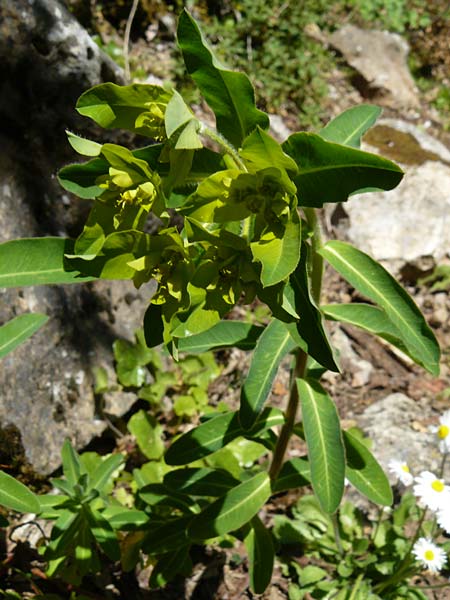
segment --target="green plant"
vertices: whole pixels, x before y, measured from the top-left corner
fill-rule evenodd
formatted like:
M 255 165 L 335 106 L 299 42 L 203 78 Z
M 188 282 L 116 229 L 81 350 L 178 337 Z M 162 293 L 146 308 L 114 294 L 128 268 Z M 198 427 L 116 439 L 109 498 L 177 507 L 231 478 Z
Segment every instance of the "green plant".
M 95 560 L 94 540 L 108 554 L 102 535 L 117 550 L 110 528 L 122 539 L 122 568 L 133 569 L 143 553 L 155 565 L 149 583 L 161 586 L 177 574 L 189 572 L 191 545 L 231 536 L 245 541 L 249 556 L 251 589 L 260 594 L 270 581 L 274 556 L 272 535 L 257 515 L 272 494 L 311 483 L 321 510 L 333 516 L 342 500 L 345 477 L 374 503 L 390 505 L 393 494 L 383 471 L 364 444 L 350 432 L 342 431 L 335 404 L 319 381 L 325 370 L 340 371 L 337 358 L 327 336 L 324 318 L 351 323 L 387 340 L 435 375 L 439 373 L 439 346 L 415 303 L 389 273 L 373 259 L 347 243 L 322 240 L 316 209 L 328 202 L 345 202 L 350 194 L 377 189 L 391 190 L 402 180 L 402 170 L 389 160 L 359 150 L 360 138 L 381 113 L 378 108 L 367 104 L 346 111 L 317 133 L 294 133 L 281 146 L 268 133 L 268 116 L 256 108 L 252 86 L 244 74 L 226 70 L 215 57 L 189 13 L 183 11 L 178 22 L 178 42 L 188 71 L 216 116 L 216 130 L 198 120 L 178 92 L 168 86 L 103 84 L 85 92 L 78 101 L 76 110 L 107 128 L 122 128 L 153 139 L 153 144 L 133 151 L 114 144 L 103 144 L 68 134 L 71 146 L 91 160 L 62 168 L 58 177 L 64 188 L 94 202 L 86 226 L 76 241 L 52 238 L 11 241 L 1 245 L 1 286 L 80 282 L 95 278 L 132 279 L 137 287 L 152 278 L 158 283 L 144 318 L 145 347 L 141 336 L 136 346 L 121 347 L 118 357 L 123 380 L 139 385 L 142 366 L 152 359 L 149 348 L 163 344 L 176 361 L 183 352 L 194 354 L 234 346 L 254 352 L 241 393 L 239 410 L 204 414 L 199 424 L 174 440 L 163 457 L 162 431 L 151 417 L 139 413 L 131 427 L 153 461 L 150 473 L 144 467 L 134 472 L 127 500 L 92 509 L 92 483 L 73 466 L 70 482 L 57 484 L 68 496 L 67 520 L 59 519 L 47 556 L 57 567 L 66 561 L 59 551 L 69 537 L 80 577 L 87 560 Z M 324 259 L 372 303 L 321 305 Z M 292 363 L 288 403 L 285 412 L 266 405 L 280 362 L 290 355 Z M 264 327 L 226 318 L 237 304 L 251 304 L 257 298 L 271 310 L 271 321 Z M 309 456 L 284 460 L 291 436 L 304 437 Z M 72 522 L 82 522 L 87 541 L 67 534 Z M 235 454 L 242 441 L 247 454 L 233 464 L 228 451 L 231 445 Z M 73 450 L 64 462 L 78 464 Z M 299 403 L 302 409 L 302 423 L 296 422 Z M 146 233 L 150 217 L 153 234 Z

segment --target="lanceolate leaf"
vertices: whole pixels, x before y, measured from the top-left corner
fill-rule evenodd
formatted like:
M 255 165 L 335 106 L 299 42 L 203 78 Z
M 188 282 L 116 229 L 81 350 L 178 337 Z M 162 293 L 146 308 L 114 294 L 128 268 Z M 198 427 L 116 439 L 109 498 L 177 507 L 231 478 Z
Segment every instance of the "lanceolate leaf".
M 251 528 L 249 533 L 244 540 L 249 559 L 250 567 L 250 587 L 254 594 L 261 594 L 264 592 L 271 580 L 273 570 L 274 558 L 274 548 L 271 534 L 261 521 L 257 515 L 251 521 Z
M 81 474 L 81 465 L 78 454 L 68 439 L 66 439 L 63 445 L 61 453 L 62 462 L 64 475 L 69 485 L 73 487 L 76 483 L 77 484 Z
M 189 540 L 187 536 L 187 527 L 192 518 L 191 516 L 183 517 L 167 520 L 162 524 L 155 524 L 150 521 L 148 527 L 148 532 L 145 539 L 142 544 L 143 551 L 147 554 L 160 554 L 173 551 L 190 544 Z
M 285 420 L 280 410 L 272 408 L 266 408 L 262 413 L 252 429 L 245 431 L 241 427 L 238 412 L 232 412 L 221 414 L 210 419 L 184 434 L 174 442 L 168 450 L 165 456 L 166 463 L 170 465 L 184 465 L 207 456 L 220 449 L 239 436 L 251 438 L 274 426 L 282 424 Z
M 299 487 L 302 487 L 311 483 L 309 461 L 305 458 L 294 458 L 289 460 L 284 463 L 276 480 L 272 486 L 273 493 L 276 493 Z
M 308 255 L 310 248 L 306 243 L 302 244 L 300 261 L 296 269 L 290 278 L 290 285 L 293 291 L 295 310 L 300 317 L 297 321 L 297 329 L 300 336 L 308 345 L 308 353 L 318 362 L 329 370 L 338 372 L 339 368 L 335 359 L 333 350 L 331 346 L 322 322 L 323 318 L 319 309 L 314 302 L 309 289 L 309 282 L 307 273 Z
M 25 513 L 39 513 L 41 509 L 38 497 L 25 486 L 7 473 L 0 471 L 0 505 L 18 512 Z
M 182 51 L 187 70 L 193 79 L 216 116 L 218 130 L 233 144 L 238 148 L 241 144 L 243 139 L 258 125 L 265 129 L 269 126 L 268 116 L 255 108 L 254 93 L 251 83 L 245 74 L 229 71 L 220 64 L 205 40 L 198 26 L 185 9 L 179 17 L 177 35 L 179 47 Z
M 294 173 L 298 172 L 297 165 L 295 161 L 283 151 L 281 145 L 270 135 L 258 126 L 244 141 L 239 155 L 244 159 L 250 172 L 256 172 L 263 169 L 275 167 L 282 172 L 288 171 Z
M 353 303 L 351 304 L 338 304 L 322 305 L 321 309 L 326 318 L 354 325 L 384 339 L 409 356 L 419 364 L 423 363 L 412 355 L 401 340 L 401 333 L 388 317 L 384 310 L 376 306 L 363 303 Z
M 275 319 L 270 322 L 257 342 L 248 374 L 242 389 L 239 416 L 242 427 L 248 430 L 253 426 L 263 408 L 265 402 L 270 393 L 272 385 L 282 359 L 295 348 L 295 344 L 286 327 L 281 321 Z
M 380 107 L 374 105 L 362 104 L 347 110 L 340 114 L 328 123 L 319 133 L 322 138 L 328 141 L 356 148 L 360 148 L 361 138 L 363 134 L 376 122 L 382 111 Z
M 185 352 L 191 354 L 199 354 L 210 350 L 229 347 L 236 347 L 242 350 L 250 350 L 254 348 L 259 337 L 265 328 L 240 321 L 223 320 L 208 330 L 196 335 L 190 336 L 186 338 L 180 338 L 178 346 L 180 352 Z
M 66 238 L 46 237 L 44 238 L 26 238 L 14 240 L 0 244 L 0 287 L 14 287 L 36 285 L 76 283 L 90 281 L 96 278 L 80 276 L 80 271 L 70 270 L 63 255 L 73 253 L 73 241 Z
M 296 161 L 300 172 L 293 178 L 298 190 L 299 206 L 322 207 L 324 203 L 339 202 L 345 202 L 351 194 L 371 190 L 390 190 L 397 186 L 403 177 L 403 172 L 396 164 L 379 156 L 352 148 L 326 141 L 316 134 L 302 132 L 291 135 L 283 145 L 283 149 Z
M 330 241 L 319 251 L 324 257 L 353 287 L 382 308 L 389 319 L 398 330 L 402 342 L 415 361 L 420 363 L 433 375 L 439 375 L 439 364 L 440 352 L 438 343 L 420 311 L 412 299 L 400 285 L 382 266 L 369 256 L 349 244 L 338 241 Z
M 222 497 L 216 500 L 194 518 L 188 528 L 188 536 L 195 540 L 207 539 L 236 530 L 253 518 L 270 496 L 271 492 L 269 476 L 266 472 L 262 472 L 233 488 Z
M 101 462 L 95 470 L 90 480 L 89 489 L 95 489 L 101 492 L 112 476 L 113 474 L 120 466 L 124 462 L 124 458 L 121 453 L 111 455 Z
M 100 512 L 89 507 L 85 511 L 91 531 L 96 541 L 109 558 L 114 561 L 120 560 L 120 549 L 117 537 L 115 532 L 108 520 L 105 519 Z
M 378 504 L 390 506 L 393 501 L 392 490 L 388 480 L 381 467 L 368 449 L 356 438 L 349 433 L 344 431 L 343 436 L 346 453 L 346 476 L 350 483 L 371 501 Z
M 48 316 L 38 313 L 28 313 L 17 316 L 0 327 L 0 358 L 2 358 L 30 337 L 41 327 L 48 321 Z
M 220 496 L 224 494 L 239 483 L 230 473 L 221 469 L 214 469 L 213 468 L 193 468 L 179 469 L 172 471 L 165 475 L 164 480 L 164 485 L 176 491 L 195 496 Z
M 334 403 L 316 380 L 296 379 L 301 403 L 304 432 L 308 449 L 308 454 L 312 486 L 324 512 L 333 513 L 338 507 L 344 491 L 345 465 L 345 456 L 338 414 Z

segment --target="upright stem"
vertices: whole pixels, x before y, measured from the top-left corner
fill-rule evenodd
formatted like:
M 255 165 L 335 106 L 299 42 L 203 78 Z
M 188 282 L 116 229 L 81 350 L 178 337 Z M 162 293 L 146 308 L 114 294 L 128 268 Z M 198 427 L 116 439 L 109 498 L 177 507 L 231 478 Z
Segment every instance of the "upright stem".
M 124 67 L 124 74 L 126 83 L 130 83 L 130 75 L 129 52 L 129 45 L 131 29 L 134 18 L 139 4 L 139 0 L 133 0 L 133 3 L 126 24 L 123 43 Z
M 276 479 L 282 466 L 288 443 L 293 431 L 299 404 L 299 397 L 296 379 L 304 376 L 306 365 L 307 355 L 303 350 L 299 349 L 297 353 L 290 386 L 290 394 L 287 408 L 285 414 L 285 422 L 281 430 L 274 452 L 271 466 L 269 472 L 270 477 L 272 481 Z
M 244 172 L 247 172 L 247 169 L 245 165 L 234 146 L 227 140 L 218 132 L 202 123 L 200 129 L 200 133 L 208 137 L 219 145 L 225 153 L 229 155 L 233 160 L 236 165 L 236 167 Z
M 271 467 L 270 465 L 269 474 L 272 481 L 276 479 L 282 467 L 287 447 L 294 427 L 299 404 L 299 399 L 298 390 L 296 382 L 297 378 L 304 378 L 308 354 L 299 348 L 296 355 L 295 364 L 291 376 L 290 394 L 287 408 L 285 414 L 285 422 L 281 430 L 274 452 Z M 315 210 L 312 208 L 305 208 L 304 211 L 307 221 L 313 232 L 312 241 L 312 248 L 310 264 L 311 293 L 315 302 L 319 305 L 322 284 L 323 264 L 323 260 L 317 251 L 322 246 L 322 239 L 320 227 Z

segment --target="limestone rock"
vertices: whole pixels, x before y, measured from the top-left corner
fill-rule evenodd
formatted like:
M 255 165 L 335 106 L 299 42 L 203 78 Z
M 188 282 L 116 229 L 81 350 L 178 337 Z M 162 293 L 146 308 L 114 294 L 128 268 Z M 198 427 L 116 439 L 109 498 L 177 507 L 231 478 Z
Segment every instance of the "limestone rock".
M 408 45 L 399 35 L 383 31 L 372 31 L 359 28 L 353 25 L 347 24 L 329 37 L 329 43 L 341 53 L 348 64 L 357 71 L 361 79 L 359 86 L 363 95 L 392 106 L 399 107 L 418 107 L 419 103 L 417 91 L 407 65 Z
M 428 271 L 450 254 L 450 152 L 443 144 L 411 124 L 402 121 L 385 119 L 372 129 L 365 138 L 368 143 L 362 149 L 378 152 L 399 163 L 405 171 L 405 177 L 395 190 L 352 196 L 342 207 L 349 220 L 347 234 L 350 241 L 359 248 L 385 264 L 390 271 L 398 275 L 406 265 L 412 266 L 417 274 Z M 327 211 L 334 212 L 335 207 L 327 207 Z

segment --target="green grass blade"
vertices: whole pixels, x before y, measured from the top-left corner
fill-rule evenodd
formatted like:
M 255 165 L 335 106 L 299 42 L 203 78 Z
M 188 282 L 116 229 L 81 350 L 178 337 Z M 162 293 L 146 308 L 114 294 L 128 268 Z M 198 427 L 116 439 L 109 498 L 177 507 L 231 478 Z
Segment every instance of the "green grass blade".
M 266 472 L 262 472 L 233 488 L 222 497 L 216 500 L 200 513 L 194 517 L 188 529 L 188 536 L 196 541 L 215 537 L 238 529 L 254 517 L 271 495 L 270 478 Z
M 296 379 L 301 403 L 304 432 L 307 445 L 312 486 L 323 510 L 328 513 L 333 513 L 338 507 L 344 491 L 345 465 L 344 447 L 338 414 L 334 403 L 316 380 Z
M 353 287 L 382 308 L 389 319 L 398 330 L 402 342 L 410 354 L 433 375 L 439 375 L 440 349 L 435 337 L 417 306 L 412 299 L 396 280 L 377 262 L 369 256 L 349 244 L 338 241 L 330 241 L 319 252 Z
M 0 327 L 0 358 L 5 356 L 30 337 L 48 321 L 48 316 L 40 313 L 27 313 L 18 316 L 12 319 Z

